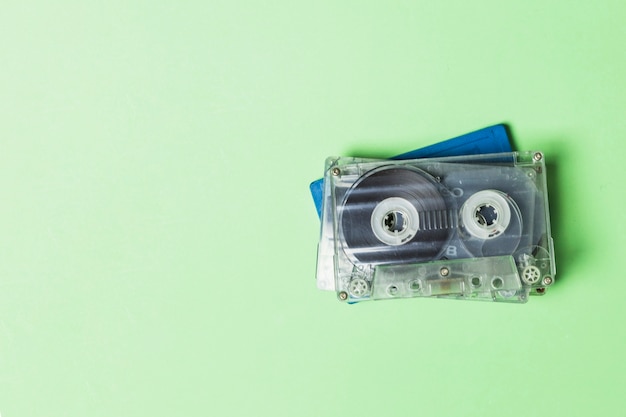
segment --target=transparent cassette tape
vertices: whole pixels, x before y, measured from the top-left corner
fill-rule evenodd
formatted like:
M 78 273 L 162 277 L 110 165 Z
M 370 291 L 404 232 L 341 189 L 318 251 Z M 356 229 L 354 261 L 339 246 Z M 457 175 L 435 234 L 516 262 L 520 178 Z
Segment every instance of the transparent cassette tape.
M 542 295 L 554 281 L 555 267 L 553 246 L 550 230 L 545 164 L 542 152 L 514 152 L 509 153 L 398 161 L 351 158 L 327 158 L 324 185 L 321 236 L 318 252 L 317 281 L 319 289 L 336 291 L 340 300 L 352 302 L 397 298 L 432 297 L 524 303 L 532 295 Z

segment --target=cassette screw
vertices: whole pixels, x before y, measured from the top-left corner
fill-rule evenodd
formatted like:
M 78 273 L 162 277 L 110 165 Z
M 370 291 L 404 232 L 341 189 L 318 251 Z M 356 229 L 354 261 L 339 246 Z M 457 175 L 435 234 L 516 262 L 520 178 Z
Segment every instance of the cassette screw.
M 543 156 L 541 152 L 536 152 L 535 154 L 534 152 L 533 159 L 538 162 L 542 160 Z
M 440 270 L 440 274 L 443 278 L 444 277 L 448 276 L 450 272 L 449 268 L 445 267 L 442 267 Z
M 340 173 L 340 169 L 338 167 L 334 167 L 332 170 L 332 175 L 334 176 L 338 176 Z
M 338 295 L 339 300 L 343 301 L 347 300 L 348 297 L 348 293 L 344 291 L 341 291 Z
M 543 284 L 547 286 L 552 284 L 553 282 L 553 281 L 552 277 L 548 276 L 545 276 L 543 280 Z

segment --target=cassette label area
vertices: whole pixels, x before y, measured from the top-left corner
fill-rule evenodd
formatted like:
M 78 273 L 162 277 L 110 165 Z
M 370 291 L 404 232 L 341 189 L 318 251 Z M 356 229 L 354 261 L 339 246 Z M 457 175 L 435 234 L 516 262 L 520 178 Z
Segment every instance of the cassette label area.
M 555 268 L 550 228 L 543 153 L 526 152 L 403 161 L 373 160 L 354 158 L 331 158 L 327 159 L 321 238 L 319 246 L 317 280 L 320 288 L 336 290 L 341 300 L 356 302 L 365 300 L 410 297 L 436 297 L 525 303 L 530 295 L 541 295 L 554 281 Z

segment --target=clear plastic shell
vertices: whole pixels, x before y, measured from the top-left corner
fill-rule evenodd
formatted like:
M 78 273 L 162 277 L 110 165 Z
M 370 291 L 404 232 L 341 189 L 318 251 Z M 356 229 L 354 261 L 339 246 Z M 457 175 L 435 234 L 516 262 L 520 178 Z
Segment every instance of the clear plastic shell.
M 529 295 L 542 294 L 554 281 L 555 267 L 550 228 L 544 158 L 540 152 L 511 153 L 432 159 L 397 161 L 350 158 L 331 158 L 327 159 L 320 243 L 318 253 L 317 283 L 319 288 L 336 291 L 340 299 L 355 302 L 373 299 L 387 299 L 413 297 L 434 297 L 526 303 Z

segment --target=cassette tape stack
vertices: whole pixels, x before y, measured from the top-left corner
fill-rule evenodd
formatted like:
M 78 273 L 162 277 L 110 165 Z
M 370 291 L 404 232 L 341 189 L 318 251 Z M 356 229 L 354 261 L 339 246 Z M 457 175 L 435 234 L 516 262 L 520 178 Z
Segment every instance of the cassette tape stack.
M 554 254 L 550 228 L 544 156 L 541 152 L 513 152 L 509 153 L 398 161 L 351 158 L 327 158 L 325 171 L 321 234 L 318 252 L 317 281 L 319 289 L 336 291 L 340 300 L 349 302 L 414 297 L 431 297 L 525 303 L 530 295 L 542 295 L 554 281 L 555 271 Z

